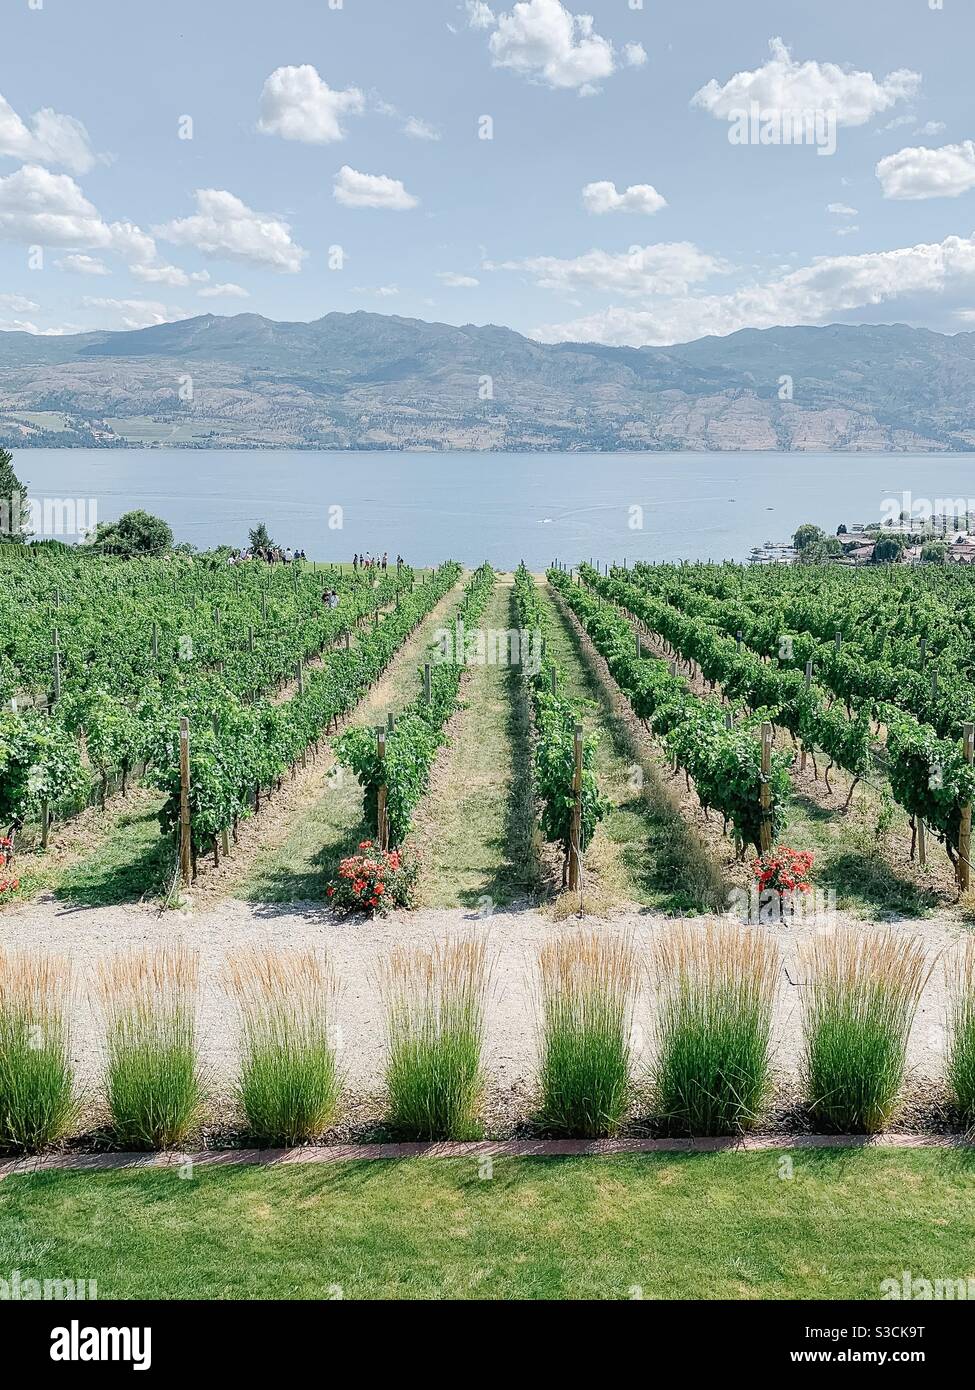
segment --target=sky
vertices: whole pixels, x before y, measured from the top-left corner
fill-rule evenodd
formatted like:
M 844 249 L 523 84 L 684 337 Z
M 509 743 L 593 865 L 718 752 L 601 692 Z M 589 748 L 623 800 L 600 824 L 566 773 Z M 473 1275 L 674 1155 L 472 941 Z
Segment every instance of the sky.
M 975 10 L 970 0 L 755 0 L 731 6 L 724 0 L 522 0 L 139 0 L 3 0 L 0 12 L 0 329 L 47 333 L 133 328 L 206 313 L 256 313 L 289 321 L 360 309 L 457 324 L 503 324 L 540 340 L 657 346 L 779 324 L 903 322 L 948 333 L 975 330 L 975 111 L 971 75 Z

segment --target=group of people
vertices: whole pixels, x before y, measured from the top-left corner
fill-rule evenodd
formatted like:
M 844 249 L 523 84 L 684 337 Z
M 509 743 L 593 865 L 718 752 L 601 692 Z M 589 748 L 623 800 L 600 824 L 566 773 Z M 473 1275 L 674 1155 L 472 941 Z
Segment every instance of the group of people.
M 378 568 L 385 572 L 389 565 L 388 553 L 384 552 L 382 557 L 373 557 L 371 553 L 361 554 L 355 554 L 353 558 L 353 570 Z M 397 555 L 396 561 L 397 569 L 403 565 L 402 556 Z
M 322 602 L 323 606 L 332 609 L 336 608 L 339 604 L 339 597 L 335 589 L 327 589 L 322 594 Z
M 281 563 L 287 564 L 304 561 L 308 558 L 304 550 L 293 550 L 289 547 L 282 548 L 271 547 L 249 549 L 233 552 L 228 558 L 228 564 L 233 565 L 244 563 L 251 560 L 259 560 L 271 565 Z

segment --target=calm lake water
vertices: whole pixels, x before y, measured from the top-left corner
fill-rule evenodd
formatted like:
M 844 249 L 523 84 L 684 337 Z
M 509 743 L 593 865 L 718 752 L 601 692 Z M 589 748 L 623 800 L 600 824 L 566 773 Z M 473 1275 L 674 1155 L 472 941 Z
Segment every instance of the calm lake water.
M 140 507 L 168 520 L 177 538 L 205 548 L 222 543 L 246 545 L 248 528 L 263 520 L 278 543 L 303 550 L 314 560 L 349 559 L 355 551 L 398 554 L 423 566 L 450 557 L 510 569 L 520 558 L 537 570 L 553 559 L 744 559 L 753 545 L 788 539 L 799 523 L 812 521 L 827 529 L 880 519 L 884 498 L 909 492 L 915 498 L 975 497 L 975 455 L 655 454 L 429 454 L 262 451 L 21 449 L 14 461 L 33 498 L 93 498 L 100 521 Z M 329 528 L 329 508 L 341 508 L 342 529 Z

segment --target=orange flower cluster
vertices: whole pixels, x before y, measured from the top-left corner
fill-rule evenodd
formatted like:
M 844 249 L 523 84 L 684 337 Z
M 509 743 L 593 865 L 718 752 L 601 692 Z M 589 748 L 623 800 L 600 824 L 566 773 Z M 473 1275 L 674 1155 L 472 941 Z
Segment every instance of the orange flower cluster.
M 13 876 L 7 877 L 2 871 L 12 862 L 12 841 L 5 837 L 0 837 L 0 902 L 6 895 L 11 895 L 20 888 L 20 879 Z
M 375 848 L 373 841 L 365 840 L 358 845 L 359 852 L 342 860 L 337 871 L 337 881 L 327 886 L 326 895 L 335 906 L 350 910 L 358 908 L 382 911 L 407 903 L 414 873 L 404 874 L 403 859 L 400 850 L 380 851 Z M 404 876 L 407 882 L 399 882 Z
M 811 891 L 812 885 L 809 877 L 815 857 L 810 851 L 799 851 L 787 846 L 779 846 L 754 861 L 753 870 L 760 892 L 770 888 L 780 892 L 788 891 L 805 893 Z

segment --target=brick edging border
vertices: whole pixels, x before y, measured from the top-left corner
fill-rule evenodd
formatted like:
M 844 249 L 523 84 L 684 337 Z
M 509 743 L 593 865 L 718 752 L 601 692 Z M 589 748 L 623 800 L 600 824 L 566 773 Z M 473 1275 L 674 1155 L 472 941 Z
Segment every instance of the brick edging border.
M 502 1157 L 520 1158 L 581 1156 L 604 1157 L 638 1153 L 710 1153 L 730 1151 L 751 1152 L 768 1150 L 866 1148 L 897 1149 L 970 1149 L 975 1147 L 975 1136 L 963 1134 L 933 1135 L 822 1135 L 810 1134 L 681 1139 L 525 1140 L 460 1142 L 347 1144 L 276 1149 L 216 1149 L 190 1153 L 168 1152 L 136 1153 L 83 1153 L 44 1155 L 0 1162 L 0 1178 L 49 1171 L 104 1171 L 139 1168 L 167 1169 L 191 1166 L 272 1166 L 378 1160 Z

